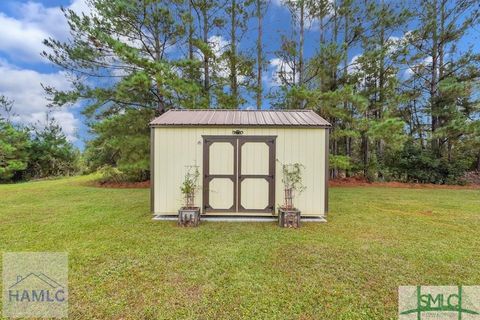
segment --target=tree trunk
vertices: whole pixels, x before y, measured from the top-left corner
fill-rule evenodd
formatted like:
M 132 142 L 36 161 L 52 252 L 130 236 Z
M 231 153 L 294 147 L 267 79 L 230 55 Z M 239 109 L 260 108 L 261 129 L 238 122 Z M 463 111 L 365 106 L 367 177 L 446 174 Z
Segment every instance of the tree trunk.
M 206 53 L 204 56 L 203 62 L 204 66 L 204 89 L 208 104 L 209 104 L 210 100 L 210 83 L 209 62 L 209 57 Z M 208 12 L 206 1 L 204 1 L 204 7 L 202 8 L 203 26 L 203 39 L 204 43 L 208 45 L 208 35 L 209 31 L 208 20 Z
M 344 17 L 345 21 L 344 26 L 344 60 L 343 79 L 344 83 L 347 83 L 348 73 L 348 61 L 349 43 L 348 39 L 349 23 L 349 15 L 346 11 Z M 350 146 L 351 148 L 350 142 L 351 138 L 349 136 L 345 136 L 345 155 L 350 157 Z M 343 109 L 346 114 L 349 110 L 349 104 L 347 99 L 345 99 Z M 351 123 L 345 120 L 345 129 L 351 129 Z M 348 170 L 346 170 L 345 175 L 348 176 Z
M 334 11 L 333 18 L 334 25 L 333 28 L 333 44 L 337 45 L 338 39 L 338 11 L 337 4 L 336 0 L 333 0 L 333 13 Z M 337 70 L 335 67 L 331 69 L 332 75 L 332 84 L 330 89 L 333 91 L 337 90 Z
M 156 93 L 157 99 L 157 107 L 156 114 L 159 115 L 163 114 L 166 110 L 165 109 L 165 105 L 163 100 L 163 96 L 161 92 L 161 84 L 157 81 L 155 84 Z M 161 61 L 161 56 L 162 48 L 160 42 L 160 31 L 156 27 L 153 33 L 155 40 L 155 59 L 157 62 Z
M 236 4 L 236 0 L 232 0 L 231 5 L 231 30 L 230 34 L 231 38 L 230 53 L 230 79 L 231 93 L 234 100 L 234 108 L 237 109 L 239 105 L 238 96 L 237 70 L 237 51 L 236 40 L 237 42 L 236 35 L 236 15 L 237 11 Z
M 384 107 L 386 103 L 385 98 L 385 77 L 386 79 L 385 70 L 385 48 L 386 44 L 385 33 L 385 25 L 382 21 L 380 28 L 380 41 L 381 53 L 380 60 L 379 79 L 378 84 L 379 82 L 379 101 L 378 106 L 376 111 L 376 115 L 377 121 L 381 121 L 383 119 L 383 115 Z M 382 163 L 383 159 L 383 139 L 378 139 L 376 146 L 377 161 Z M 385 4 L 383 0 L 381 2 L 382 7 L 381 10 L 383 11 Z M 380 171 L 377 171 L 378 177 L 382 176 Z
M 480 173 L 480 152 L 477 157 L 477 171 L 479 171 Z
M 432 148 L 434 152 L 438 155 L 439 142 L 437 138 L 433 137 L 435 133 L 438 126 L 438 111 L 436 106 L 437 102 L 436 96 L 437 90 L 437 83 L 438 61 L 438 51 L 437 53 L 438 45 L 437 20 L 437 0 L 433 0 L 433 8 L 431 8 L 432 29 L 432 48 L 431 55 L 432 59 L 431 74 L 431 80 L 429 93 L 430 97 L 431 111 L 431 121 L 432 143 Z
M 450 139 L 447 142 L 447 148 L 448 152 L 447 156 L 448 158 L 448 162 L 450 163 L 452 159 L 452 145 Z
M 445 27 L 446 11 L 445 13 L 446 0 L 440 0 L 440 24 L 439 31 L 440 33 L 437 38 L 438 44 L 438 66 L 437 64 L 438 74 L 437 83 L 439 83 L 443 80 L 444 74 L 444 67 L 445 49 L 444 45 L 445 33 Z M 438 88 L 437 84 L 437 102 L 436 106 L 438 114 L 437 117 L 437 129 L 444 125 L 445 118 L 442 111 L 443 106 L 442 97 L 442 92 Z M 442 153 L 443 146 L 445 139 L 443 136 L 438 138 L 438 143 L 437 141 L 440 156 Z M 449 139 L 448 144 L 448 156 L 450 160 L 451 154 L 451 142 Z
M 262 50 L 262 15 L 261 8 L 262 0 L 256 0 L 256 13 L 258 21 L 257 49 L 257 80 L 256 101 L 256 105 L 259 111 L 262 107 L 262 96 L 263 92 L 262 85 L 262 67 L 263 63 Z
M 189 5 L 188 6 L 189 13 L 190 15 L 190 19 L 188 27 L 188 57 L 191 62 L 194 58 L 194 50 L 193 46 L 194 28 L 193 22 L 192 5 L 192 0 L 187 0 Z M 194 79 L 195 77 L 194 66 L 190 67 L 190 79 Z
M 300 28 L 299 33 L 300 31 L 299 38 L 299 71 L 298 69 L 299 75 L 299 79 L 298 81 L 299 85 L 303 85 L 304 75 L 304 11 L 305 7 L 304 0 L 300 0 L 299 4 L 300 6 Z M 302 104 L 301 108 L 302 106 L 303 108 L 303 102 Z
M 424 136 L 424 129 L 421 122 L 420 118 L 418 114 L 417 101 L 415 97 L 412 104 L 413 109 L 412 112 L 412 120 L 415 126 L 414 129 L 415 132 L 418 132 L 419 140 L 422 151 L 426 148 Z M 413 79 L 413 90 L 415 91 L 417 90 L 417 86 L 416 81 L 417 80 Z
M 331 141 L 330 146 L 331 150 L 330 153 L 335 156 L 337 153 L 338 148 L 337 147 L 337 139 L 333 138 Z M 334 136 L 335 129 L 337 128 L 335 118 L 333 118 L 331 119 L 332 129 L 332 133 L 329 137 Z M 337 169 L 335 168 L 331 168 L 331 178 L 333 179 L 337 178 Z
M 368 138 L 366 134 L 367 133 L 362 133 L 362 159 L 364 168 L 363 169 L 364 177 L 368 179 L 369 178 L 368 169 L 368 165 L 369 159 L 368 155 L 369 153 Z
M 323 53 L 323 49 L 325 45 L 325 34 L 324 17 L 325 13 L 324 11 L 324 7 L 322 7 L 319 12 L 319 30 L 320 34 L 319 45 L 319 53 L 321 54 Z M 320 77 L 319 82 L 319 88 L 322 93 L 324 89 L 323 73 Z M 323 69 L 325 70 L 325 65 L 323 61 L 321 63 Z

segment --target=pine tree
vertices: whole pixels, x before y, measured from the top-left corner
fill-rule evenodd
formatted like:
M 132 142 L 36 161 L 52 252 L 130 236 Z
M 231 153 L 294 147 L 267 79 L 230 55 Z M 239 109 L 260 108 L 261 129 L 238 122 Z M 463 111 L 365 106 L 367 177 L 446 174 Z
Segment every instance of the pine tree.
M 251 15 L 248 10 L 253 1 L 248 1 L 228 0 L 225 12 L 228 17 L 227 32 L 229 36 L 228 43 L 228 47 L 220 58 L 220 63 L 225 62 L 228 81 L 223 88 L 219 88 L 217 92 L 218 98 L 218 107 L 223 108 L 229 108 L 237 109 L 246 102 L 245 97 L 251 90 L 253 80 L 255 76 L 253 70 L 254 60 L 239 50 L 238 46 L 246 31 L 248 21 Z
M 263 91 L 263 85 L 262 81 L 263 81 L 262 75 L 264 66 L 263 67 L 264 62 L 263 51 L 263 22 L 262 18 L 265 12 L 265 4 L 264 0 L 255 0 L 255 15 L 257 19 L 257 34 L 256 49 L 257 55 L 256 59 L 257 69 L 256 95 L 256 106 L 259 111 L 262 107 Z
M 446 0 L 429 0 L 427 1 L 419 1 L 412 10 L 418 11 L 418 21 L 414 21 L 417 27 L 407 35 L 407 43 L 409 47 L 409 53 L 405 63 L 409 66 L 411 77 L 406 84 L 413 92 L 421 106 L 417 111 L 430 118 L 430 130 L 426 132 L 431 142 L 432 152 L 438 157 L 451 157 L 451 151 L 455 144 L 455 138 L 447 134 L 448 130 L 444 127 L 450 127 L 457 122 L 461 113 L 469 117 L 477 111 L 474 107 L 475 103 L 472 89 L 473 83 L 479 79 L 480 75 L 479 69 L 480 55 L 469 48 L 462 50 L 459 44 L 479 21 L 480 14 L 477 1 L 471 0 L 450 1 Z
M 72 175 L 77 173 L 79 169 L 78 161 L 79 157 L 79 152 L 68 140 L 61 127 L 57 121 L 47 113 L 46 119 L 45 123 L 38 123 L 30 130 L 33 134 L 29 150 L 29 161 L 26 175 L 30 178 L 40 178 L 58 176 Z
M 363 52 L 357 59 L 358 64 L 356 74 L 358 84 L 357 89 L 369 102 L 367 108 L 361 111 L 362 116 L 361 125 L 361 149 L 363 174 L 373 180 L 378 177 L 383 178 L 383 174 L 381 169 L 384 165 L 384 159 L 385 147 L 395 150 L 402 146 L 405 139 L 403 127 L 404 123 L 400 118 L 397 110 L 404 97 L 398 94 L 397 88 L 399 84 L 397 76 L 398 72 L 397 53 L 399 49 L 399 40 L 391 35 L 407 23 L 408 14 L 394 2 L 381 1 L 379 5 L 377 1 L 367 1 L 365 9 L 365 16 L 362 34 L 362 46 Z
M 90 4 L 93 10 L 89 16 L 80 16 L 73 11 L 63 9 L 71 29 L 72 41 L 64 42 L 53 39 L 45 40 L 45 45 L 51 50 L 42 52 L 44 57 L 71 74 L 73 90 L 66 92 L 59 91 L 54 88 L 47 88 L 47 92 L 52 96 L 52 105 L 62 105 L 82 99 L 91 102 L 85 111 L 88 116 L 100 111 L 105 114 L 112 114 L 131 106 L 154 109 L 159 114 L 176 105 L 190 107 L 201 103 L 198 87 L 195 82 L 181 75 L 188 74 L 189 61 L 177 58 L 169 53 L 169 49 L 181 43 L 185 36 L 185 28 L 180 6 L 182 1 L 173 1 L 168 3 L 147 1 L 120 1 L 92 0 Z

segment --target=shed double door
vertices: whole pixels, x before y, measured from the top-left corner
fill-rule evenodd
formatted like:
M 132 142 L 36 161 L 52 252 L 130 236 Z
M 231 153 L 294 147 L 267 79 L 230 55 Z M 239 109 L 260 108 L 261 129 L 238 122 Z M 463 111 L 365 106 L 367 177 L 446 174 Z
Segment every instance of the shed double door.
M 275 136 L 203 136 L 203 213 L 214 213 L 218 214 L 225 213 L 274 213 L 275 193 Z

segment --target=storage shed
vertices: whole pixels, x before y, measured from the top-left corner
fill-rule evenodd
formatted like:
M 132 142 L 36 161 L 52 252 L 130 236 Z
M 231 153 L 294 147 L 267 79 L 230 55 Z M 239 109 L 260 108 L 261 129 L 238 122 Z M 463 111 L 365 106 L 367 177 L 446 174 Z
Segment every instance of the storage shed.
M 196 205 L 200 207 L 203 215 L 271 216 L 277 214 L 276 210 L 283 202 L 282 164 L 299 163 L 303 165 L 303 183 L 306 188 L 294 201 L 295 206 L 302 212 L 302 216 L 324 217 L 328 209 L 328 137 L 330 125 L 327 121 L 311 110 L 291 110 L 287 111 L 265 110 L 258 111 L 248 110 L 211 110 L 171 110 L 156 118 L 150 123 L 151 131 L 151 210 L 154 215 L 174 215 L 183 204 L 183 200 L 180 188 L 188 166 L 197 165 L 200 172 L 201 191 L 196 197 Z

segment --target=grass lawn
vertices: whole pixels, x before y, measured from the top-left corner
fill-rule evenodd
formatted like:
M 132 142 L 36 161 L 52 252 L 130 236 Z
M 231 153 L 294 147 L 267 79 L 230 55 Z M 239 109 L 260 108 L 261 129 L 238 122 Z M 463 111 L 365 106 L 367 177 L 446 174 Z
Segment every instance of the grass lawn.
M 203 222 L 199 228 L 183 229 L 170 222 L 152 221 L 149 211 L 149 191 L 145 189 L 106 189 L 86 186 L 91 177 L 77 177 L 65 179 L 0 186 L 0 251 L 67 251 L 69 255 L 70 318 L 127 319 L 397 319 L 397 289 L 399 285 L 480 285 L 480 190 L 401 189 L 364 187 L 331 189 L 329 222 L 325 224 L 307 223 L 300 230 L 280 229 L 273 223 L 227 223 Z

